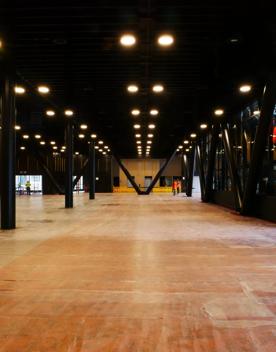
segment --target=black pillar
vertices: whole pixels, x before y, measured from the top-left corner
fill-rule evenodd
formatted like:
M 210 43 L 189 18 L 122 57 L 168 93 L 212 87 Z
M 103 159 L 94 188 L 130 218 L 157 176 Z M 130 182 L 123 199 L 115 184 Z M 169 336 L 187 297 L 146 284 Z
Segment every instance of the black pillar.
M 73 208 L 73 123 L 72 119 L 69 119 L 67 123 L 65 135 L 66 147 L 66 154 L 65 173 L 65 208 Z
M 195 154 L 195 147 L 193 144 L 191 150 L 189 157 L 188 158 L 188 166 L 189 170 L 188 173 L 188 177 L 186 193 L 187 197 L 191 197 L 192 195 L 193 178 L 194 174 L 194 170 Z
M 92 140 L 89 146 L 89 199 L 95 199 L 95 142 L 93 141 Z
M 196 152 L 198 165 L 199 175 L 200 182 L 201 194 L 201 199 L 204 200 L 205 190 L 205 182 L 204 167 L 202 157 L 201 149 L 199 143 L 196 147 Z
M 255 209 L 256 192 L 257 186 L 263 165 L 263 160 L 265 153 L 266 144 L 268 139 L 269 131 L 270 126 L 276 101 L 276 74 L 275 72 L 270 75 L 270 78 L 265 88 L 263 96 L 261 109 L 259 126 L 258 126 L 254 145 L 252 157 L 250 165 L 249 170 L 247 181 L 245 187 L 241 212 L 244 215 L 253 215 Z
M 16 226 L 15 189 L 15 171 L 16 149 L 15 134 L 16 112 L 15 105 L 14 82 L 12 78 L 7 75 L 0 77 L 1 85 L 0 91 L 1 101 L 1 127 L 2 125 L 0 142 L 1 144 L 0 149 L 1 157 L 0 155 L 1 165 L 0 169 L 1 171 L 0 181 L 1 187 L 1 229 L 14 229 Z

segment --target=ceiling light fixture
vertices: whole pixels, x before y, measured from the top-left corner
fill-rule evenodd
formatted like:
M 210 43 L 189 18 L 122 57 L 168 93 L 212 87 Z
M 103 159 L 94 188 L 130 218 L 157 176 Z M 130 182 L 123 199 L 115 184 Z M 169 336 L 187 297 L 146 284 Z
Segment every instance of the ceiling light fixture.
M 85 130 L 89 127 L 85 124 L 81 124 L 80 127 L 80 129 Z
M 190 135 L 191 138 L 196 138 L 198 136 L 194 133 L 193 133 L 191 134 Z
M 222 109 L 216 109 L 214 112 L 215 115 L 218 116 L 222 116 L 224 114 L 224 110 Z
M 135 134 L 136 139 L 137 138 L 140 138 L 141 136 L 141 134 Z
M 41 135 L 39 134 L 37 134 L 33 137 L 35 137 L 35 139 L 41 139 Z
M 84 139 L 85 137 L 85 135 L 84 134 L 80 134 L 77 136 L 81 139 Z
M 159 84 L 157 84 L 152 87 L 153 92 L 158 93 L 159 93 L 163 92 L 164 88 L 163 85 Z
M 43 86 L 38 86 L 38 92 L 42 94 L 46 94 L 50 92 L 50 91 L 49 87 L 42 85 Z
M 200 129 L 205 130 L 203 129 L 207 129 L 208 125 L 206 124 L 201 124 L 200 127 Z
M 239 87 L 239 91 L 242 93 L 247 93 L 251 91 L 252 87 L 252 86 L 248 84 L 243 84 L 245 85 L 242 85 Z
M 135 116 L 139 116 L 140 114 L 140 110 L 138 109 L 133 109 L 131 112 L 132 115 Z
M 148 138 L 153 138 L 155 136 L 152 134 L 148 134 L 148 136 L 147 134 Z
M 66 110 L 64 111 L 66 112 L 64 112 L 66 116 L 73 116 L 74 112 L 72 110 L 68 109 Z
M 21 130 L 21 126 L 17 125 L 15 125 L 14 129 L 15 127 L 15 130 Z
M 150 129 L 155 129 L 155 124 L 149 124 L 148 127 Z
M 134 127 L 134 129 L 140 129 L 141 127 L 141 125 L 140 124 L 136 124 L 132 127 Z
M 55 111 L 51 110 L 47 110 L 46 113 L 46 115 L 51 117 L 55 115 Z
M 155 116 L 159 114 L 159 111 L 156 109 L 151 109 L 150 111 L 150 115 Z
M 160 35 L 158 39 L 158 44 L 164 47 L 166 47 L 172 45 L 174 43 L 174 39 L 172 35 L 168 34 L 162 34 L 164 35 Z
M 120 41 L 121 45 L 125 46 L 126 47 L 131 47 L 136 43 L 136 39 L 134 35 L 130 34 L 125 34 L 121 36 Z
M 25 150 L 25 146 L 21 146 L 20 148 L 21 150 Z
M 24 94 L 26 91 L 24 87 L 20 86 L 15 86 L 14 90 L 16 94 Z
M 129 85 L 127 88 L 128 92 L 133 93 L 139 92 L 138 91 L 139 89 L 137 85 Z
M 44 141 L 40 141 L 40 145 L 45 145 L 47 143 Z
M 23 137 L 22 135 L 23 139 L 29 139 L 29 135 L 23 135 Z
M 99 140 L 98 143 L 99 144 L 101 145 L 105 143 L 101 140 Z
M 189 144 L 189 141 L 188 140 L 184 140 L 183 144 L 184 143 L 185 144 Z

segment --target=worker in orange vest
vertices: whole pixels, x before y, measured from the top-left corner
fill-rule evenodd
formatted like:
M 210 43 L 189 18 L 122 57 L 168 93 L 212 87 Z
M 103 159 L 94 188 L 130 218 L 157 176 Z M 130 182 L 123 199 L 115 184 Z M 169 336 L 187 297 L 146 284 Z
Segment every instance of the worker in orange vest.
M 173 195 L 175 196 L 177 191 L 177 183 L 178 185 L 177 180 L 174 180 L 172 186 Z

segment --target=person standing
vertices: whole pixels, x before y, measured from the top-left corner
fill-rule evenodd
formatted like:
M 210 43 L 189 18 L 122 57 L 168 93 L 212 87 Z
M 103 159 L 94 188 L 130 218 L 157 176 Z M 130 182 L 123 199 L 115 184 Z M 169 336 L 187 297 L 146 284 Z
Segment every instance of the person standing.
M 179 194 L 181 190 L 181 184 L 179 179 L 177 179 L 177 194 Z
M 29 180 L 28 180 L 25 185 L 27 193 L 27 195 L 31 195 L 31 184 Z
M 175 180 L 174 179 L 172 187 L 173 195 L 175 196 L 176 195 L 177 187 L 177 181 Z

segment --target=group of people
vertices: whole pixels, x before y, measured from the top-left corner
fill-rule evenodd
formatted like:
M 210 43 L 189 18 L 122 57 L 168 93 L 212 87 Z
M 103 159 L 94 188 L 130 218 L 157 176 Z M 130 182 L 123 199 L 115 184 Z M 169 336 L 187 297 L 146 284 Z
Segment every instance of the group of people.
M 180 193 L 181 191 L 181 181 L 179 179 L 175 179 L 174 181 L 173 179 L 172 190 L 174 197 L 175 195 Z
M 25 187 L 27 195 L 31 195 L 31 184 L 29 180 L 27 181 L 26 182 Z M 22 194 L 23 193 L 23 189 L 21 183 L 20 184 L 19 182 L 18 187 L 19 194 Z

